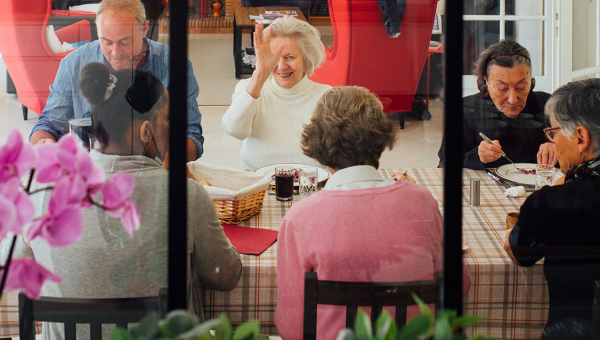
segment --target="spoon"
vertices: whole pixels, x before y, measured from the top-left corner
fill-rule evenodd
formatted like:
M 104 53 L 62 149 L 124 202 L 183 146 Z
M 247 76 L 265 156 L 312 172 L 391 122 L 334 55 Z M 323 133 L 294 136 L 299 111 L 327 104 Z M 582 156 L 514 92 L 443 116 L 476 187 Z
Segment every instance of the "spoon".
M 479 133 L 480 136 L 489 144 L 497 146 L 496 144 L 492 142 L 492 140 L 482 133 Z M 521 171 L 514 163 L 511 159 L 507 157 L 504 151 L 501 151 L 501 155 L 511 162 L 511 163 L 516 170 Z

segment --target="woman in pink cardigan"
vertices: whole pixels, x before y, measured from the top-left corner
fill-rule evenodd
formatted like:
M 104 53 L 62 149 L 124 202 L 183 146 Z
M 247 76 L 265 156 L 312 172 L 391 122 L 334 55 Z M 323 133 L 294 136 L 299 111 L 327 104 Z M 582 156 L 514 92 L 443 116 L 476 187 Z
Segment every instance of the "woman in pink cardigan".
M 305 127 L 302 137 L 303 152 L 326 166 L 332 175 L 323 190 L 295 204 L 284 217 L 279 232 L 277 255 L 278 302 L 275 316 L 277 328 L 283 339 L 302 339 L 304 272 L 316 271 L 320 280 L 379 282 L 411 281 L 432 279 L 442 268 L 442 221 L 437 202 L 426 188 L 416 184 L 408 177 L 384 180 L 378 172 L 379 158 L 386 147 L 392 148 L 397 138 L 394 126 L 384 115 L 382 103 L 366 89 L 359 87 L 339 87 L 327 91 L 317 105 L 310 123 Z M 318 305 L 317 338 L 322 339 L 335 339 L 340 330 L 345 328 L 345 307 Z M 464 294 L 471 285 L 468 272 L 463 264 Z

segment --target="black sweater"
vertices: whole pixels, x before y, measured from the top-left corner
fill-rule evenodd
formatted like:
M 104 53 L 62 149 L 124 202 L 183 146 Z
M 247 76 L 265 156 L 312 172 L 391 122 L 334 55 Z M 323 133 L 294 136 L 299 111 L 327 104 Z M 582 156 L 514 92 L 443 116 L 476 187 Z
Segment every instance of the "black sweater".
M 506 159 L 502 157 L 492 163 L 484 163 L 480 161 L 477 150 L 482 139 L 478 134 L 482 132 L 493 140 L 499 140 L 502 149 L 513 162 L 530 163 L 536 163 L 539 146 L 546 142 L 542 127 L 550 125 L 544 122 L 543 113 L 544 106 L 550 95 L 544 92 L 530 92 L 525 107 L 520 115 L 529 114 L 533 117 L 526 119 L 542 123 L 541 125 L 529 122 L 523 124 L 534 125 L 536 127 L 528 127 L 518 126 L 520 118 L 514 119 L 509 118 L 497 110 L 492 100 L 488 98 L 484 99 L 479 93 L 463 98 L 464 117 L 463 130 L 463 167 L 478 170 L 486 168 L 494 168 L 509 163 Z M 441 168 L 444 162 L 444 152 L 445 146 L 443 141 L 438 153 Z
M 600 279 L 600 194 L 600 177 L 589 177 L 562 185 L 545 187 L 529 196 L 521 208 L 518 221 L 510 235 L 509 240 L 514 256 L 521 265 L 531 266 L 544 257 L 544 274 L 548 284 L 550 303 L 548 321 L 544 330 L 542 339 L 589 339 L 592 314 L 594 281 Z

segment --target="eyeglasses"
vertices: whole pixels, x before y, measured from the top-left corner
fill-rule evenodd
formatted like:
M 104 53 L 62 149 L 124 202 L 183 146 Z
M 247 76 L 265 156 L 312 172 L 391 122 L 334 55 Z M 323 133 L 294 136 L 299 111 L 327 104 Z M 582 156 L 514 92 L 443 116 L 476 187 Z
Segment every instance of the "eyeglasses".
M 555 128 L 547 127 L 549 128 L 544 128 L 543 131 L 545 135 L 545 136 L 549 142 L 554 142 L 555 133 L 552 131 L 557 130 L 562 128 L 560 127 L 553 127 Z

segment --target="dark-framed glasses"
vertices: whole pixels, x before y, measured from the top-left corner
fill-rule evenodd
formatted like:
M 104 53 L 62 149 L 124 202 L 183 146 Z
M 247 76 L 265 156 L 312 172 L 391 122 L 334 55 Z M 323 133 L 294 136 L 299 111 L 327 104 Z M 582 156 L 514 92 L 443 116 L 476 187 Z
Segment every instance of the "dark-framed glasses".
M 554 142 L 555 135 L 554 130 L 558 130 L 562 128 L 561 127 L 557 127 L 551 128 L 553 127 L 548 127 L 543 129 L 545 136 L 549 142 Z

